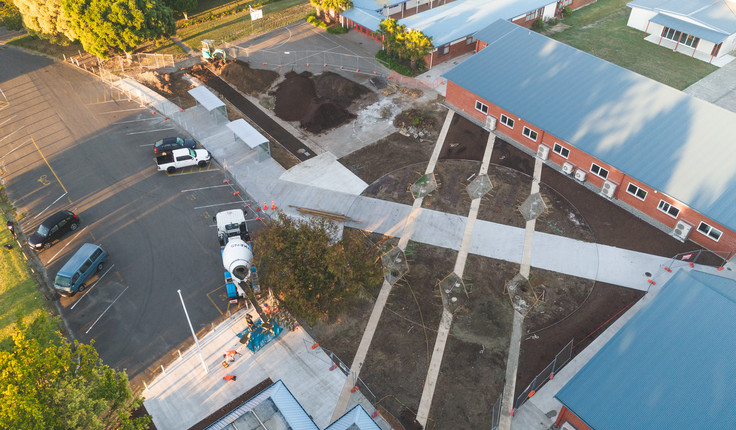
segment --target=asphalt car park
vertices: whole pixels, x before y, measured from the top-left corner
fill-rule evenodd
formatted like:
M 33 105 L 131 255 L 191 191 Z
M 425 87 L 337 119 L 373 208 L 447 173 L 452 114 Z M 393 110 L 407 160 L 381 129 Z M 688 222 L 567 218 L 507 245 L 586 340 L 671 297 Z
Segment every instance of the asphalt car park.
M 219 249 L 212 217 L 217 211 L 247 206 L 245 196 L 227 182 L 227 173 L 214 161 L 204 168 L 188 168 L 171 175 L 156 171 L 152 144 L 163 137 L 187 135 L 164 117 L 141 106 L 82 70 L 10 49 L 0 51 L 0 63 L 12 65 L 0 71 L 0 87 L 10 102 L 0 110 L 0 165 L 5 188 L 19 215 L 19 228 L 28 236 L 46 217 L 60 210 L 71 210 L 80 217 L 80 226 L 37 255 L 51 284 L 56 273 L 83 243 L 99 244 L 109 255 L 104 268 L 90 279 L 85 290 L 71 297 L 53 296 L 54 303 L 71 333 L 83 343 L 93 340 L 105 363 L 126 370 L 131 377 L 144 377 L 162 361 L 172 358 L 177 348 L 191 341 L 191 334 L 176 290 L 180 289 L 195 331 L 208 329 L 212 322 L 228 314 Z M 251 227 L 258 228 L 254 212 L 248 211 Z

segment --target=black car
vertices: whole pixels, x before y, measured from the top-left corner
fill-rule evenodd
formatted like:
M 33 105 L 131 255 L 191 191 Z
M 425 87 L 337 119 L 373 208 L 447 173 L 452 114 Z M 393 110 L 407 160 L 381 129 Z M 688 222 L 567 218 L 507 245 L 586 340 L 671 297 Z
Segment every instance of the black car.
M 169 152 L 178 149 L 185 148 L 194 149 L 196 145 L 195 140 L 187 138 L 175 137 L 169 137 L 158 141 L 154 145 L 154 153 L 156 156 L 165 155 Z
M 56 213 L 47 218 L 29 238 L 28 242 L 31 247 L 35 249 L 39 249 L 43 248 L 47 249 L 51 246 L 52 242 L 59 240 L 66 232 L 77 230 L 80 220 L 72 211 L 64 210 Z

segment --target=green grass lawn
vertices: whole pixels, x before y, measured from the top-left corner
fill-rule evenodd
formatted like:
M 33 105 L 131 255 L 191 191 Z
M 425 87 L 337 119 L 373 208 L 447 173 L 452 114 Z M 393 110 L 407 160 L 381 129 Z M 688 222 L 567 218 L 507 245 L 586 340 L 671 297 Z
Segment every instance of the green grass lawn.
M 58 59 L 63 59 L 64 55 L 68 57 L 79 55 L 79 51 L 84 52 L 84 51 L 80 43 L 73 43 L 67 46 L 62 46 L 54 44 L 46 40 L 30 35 L 24 35 L 8 41 L 7 44 L 39 52 Z
M 0 235 L 0 245 L 13 244 L 13 249 L 0 248 L 0 344 L 4 344 L 13 332 L 15 324 L 19 317 L 26 323 L 30 323 L 37 317 L 47 311 L 43 294 L 39 291 L 38 286 L 30 274 L 25 258 L 17 246 L 10 233 L 5 227 L 7 220 L 4 215 L 0 215 L 1 228 Z
M 549 37 L 640 74 L 680 90 L 684 89 L 717 69 L 717 67 L 707 63 L 667 49 L 643 40 L 644 33 L 626 26 L 630 11 L 626 4 L 629 0 L 597 0 L 596 3 L 576 11 L 561 22 L 572 27 Z

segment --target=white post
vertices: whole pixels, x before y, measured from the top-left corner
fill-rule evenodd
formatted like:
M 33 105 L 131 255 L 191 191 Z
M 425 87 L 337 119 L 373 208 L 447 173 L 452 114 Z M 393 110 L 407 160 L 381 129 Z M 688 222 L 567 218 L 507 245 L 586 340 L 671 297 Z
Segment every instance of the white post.
M 180 297 L 185 314 L 191 331 L 195 341 L 196 346 L 198 350 L 199 356 L 205 373 L 208 373 L 208 369 L 203 359 L 200 346 L 192 325 L 190 320 L 181 294 L 181 290 L 177 290 Z

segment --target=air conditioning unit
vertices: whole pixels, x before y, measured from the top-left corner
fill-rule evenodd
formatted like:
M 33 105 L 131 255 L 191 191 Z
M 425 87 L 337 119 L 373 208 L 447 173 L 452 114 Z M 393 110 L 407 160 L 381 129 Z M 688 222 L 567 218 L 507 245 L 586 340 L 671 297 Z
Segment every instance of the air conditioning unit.
M 587 173 L 586 171 L 581 169 L 577 169 L 574 174 L 575 179 L 581 182 L 584 182 L 586 177 Z
M 486 116 L 485 127 L 486 129 L 491 130 L 495 130 L 497 122 L 497 118 L 496 118 L 492 116 Z
M 572 175 L 574 171 L 574 165 L 568 162 L 564 162 L 562 166 L 562 172 L 568 175 Z
M 618 185 L 614 183 L 607 180 L 604 182 L 600 193 L 606 197 L 610 199 L 614 198 L 614 196 L 617 186 Z
M 676 238 L 684 242 L 688 237 L 692 227 L 691 225 L 685 222 L 680 220 L 676 224 L 671 234 Z
M 568 422 L 566 422 L 562 424 L 560 428 L 562 430 L 578 430 L 573 425 Z
M 544 145 L 539 145 L 537 152 L 537 157 L 541 159 L 542 160 L 547 160 L 549 157 L 549 153 L 550 149 L 548 146 Z

